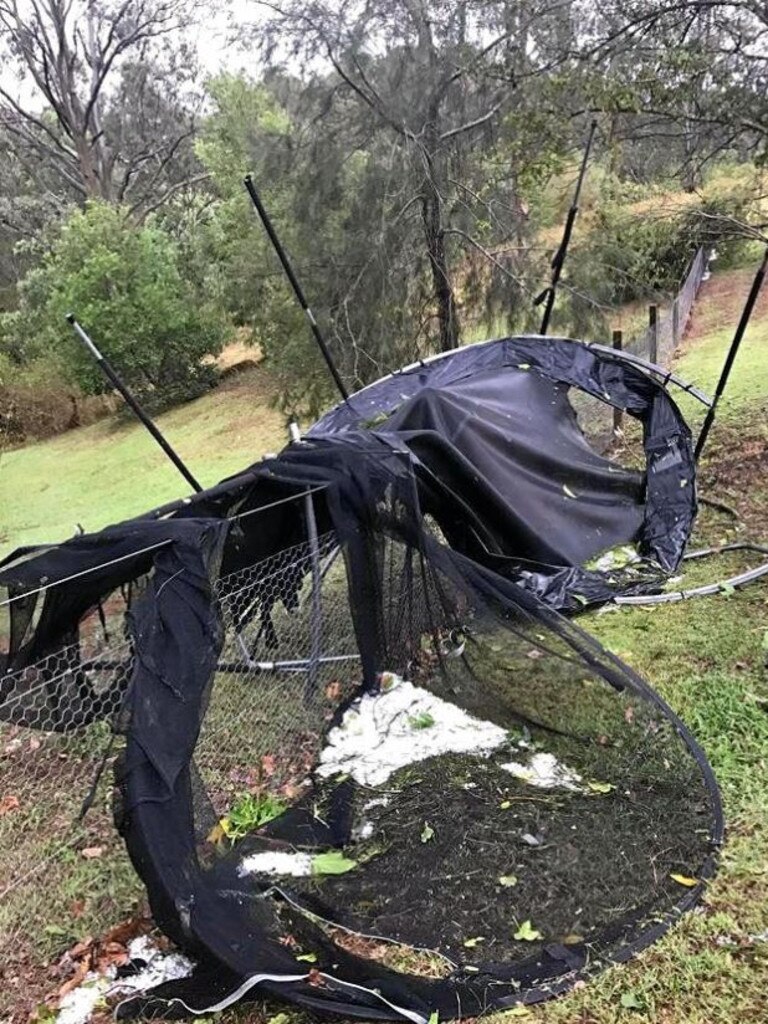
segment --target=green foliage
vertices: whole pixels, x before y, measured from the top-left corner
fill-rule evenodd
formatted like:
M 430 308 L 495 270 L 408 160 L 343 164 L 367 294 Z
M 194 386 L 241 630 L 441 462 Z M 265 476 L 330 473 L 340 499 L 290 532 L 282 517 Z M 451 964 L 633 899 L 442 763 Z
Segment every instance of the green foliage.
M 222 822 L 222 828 L 226 836 L 233 841 L 237 841 L 282 814 L 286 806 L 283 801 L 268 793 L 245 793 L 237 799 Z
M 409 725 L 415 730 L 421 730 L 431 728 L 435 723 L 434 717 L 428 712 L 425 711 L 409 717 Z
M 65 314 L 73 311 L 130 386 L 157 405 L 194 397 L 209 387 L 215 380 L 215 370 L 206 357 L 219 353 L 226 334 L 221 318 L 200 303 L 180 273 L 178 245 L 159 226 L 134 227 L 121 208 L 95 202 L 72 214 L 63 224 L 41 262 L 20 282 L 20 309 L 1 318 L 5 349 L 17 363 L 47 358 L 57 352 L 68 378 L 86 393 L 97 394 L 110 388 L 91 358 L 83 350 L 65 321 Z
M 717 247 L 720 268 L 735 261 L 746 244 L 740 224 L 749 217 L 747 196 L 713 194 L 689 203 L 676 205 L 659 198 L 629 205 L 609 201 L 594 210 L 587 239 L 578 246 L 578 257 L 569 261 L 567 271 L 569 283 L 596 302 L 609 306 L 675 292 L 679 286 L 689 261 L 701 245 Z

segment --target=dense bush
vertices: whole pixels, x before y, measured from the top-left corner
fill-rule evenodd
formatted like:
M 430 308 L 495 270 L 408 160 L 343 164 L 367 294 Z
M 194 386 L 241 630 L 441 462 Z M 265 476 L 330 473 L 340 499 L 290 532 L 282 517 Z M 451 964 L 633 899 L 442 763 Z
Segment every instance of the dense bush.
M 720 256 L 719 267 L 731 265 L 745 245 L 745 238 L 738 225 L 748 219 L 749 198 L 742 194 L 735 193 L 722 195 L 703 195 L 684 202 L 662 199 L 624 206 L 609 202 L 594 211 L 588 236 L 578 247 L 578 257 L 568 264 L 569 278 L 579 289 L 604 306 L 613 306 L 639 299 L 674 293 L 680 285 L 690 260 L 701 245 L 716 247 Z
M 204 357 L 219 353 L 225 338 L 225 322 L 203 303 L 180 271 L 178 245 L 158 226 L 138 227 L 128 221 L 120 208 L 92 202 L 84 210 L 73 213 L 57 232 L 42 262 L 21 281 L 19 309 L 2 317 L 2 348 L 19 367 L 55 354 L 67 381 L 89 395 L 109 391 L 109 385 L 75 338 L 64 318 L 72 310 L 127 382 L 153 405 L 163 405 L 197 396 L 215 381 L 215 367 Z

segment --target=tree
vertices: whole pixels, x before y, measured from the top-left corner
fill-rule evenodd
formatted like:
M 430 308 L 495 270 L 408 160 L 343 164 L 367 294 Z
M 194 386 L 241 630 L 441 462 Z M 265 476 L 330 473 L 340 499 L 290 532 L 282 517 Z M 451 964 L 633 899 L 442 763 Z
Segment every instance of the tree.
M 703 168 L 720 154 L 737 152 L 763 163 L 768 157 L 768 101 L 765 84 L 768 68 L 768 7 L 760 0 L 609 0 L 601 6 L 591 37 L 582 44 L 579 56 L 594 71 L 588 99 L 593 108 L 606 110 L 623 118 L 622 132 L 643 146 L 643 157 L 665 155 L 668 169 L 680 173 L 689 189 L 697 185 Z
M 536 88 L 540 80 L 561 70 L 568 64 L 574 29 L 573 16 L 578 4 L 561 0 L 527 0 L 514 4 L 499 2 L 480 5 L 464 2 L 449 5 L 425 0 L 378 0 L 365 4 L 286 1 L 276 5 L 274 18 L 260 33 L 268 57 L 277 61 L 276 55 L 327 61 L 324 122 L 333 124 L 343 115 L 348 151 L 364 151 L 388 162 L 397 176 L 390 175 L 389 223 L 400 225 L 400 252 L 391 252 L 392 262 L 423 252 L 431 280 L 422 315 L 436 318 L 437 348 L 446 352 L 460 342 L 460 321 L 456 271 L 469 252 L 480 253 L 492 263 L 493 238 L 504 242 L 519 232 L 524 213 L 515 185 L 518 174 L 539 157 L 543 148 L 561 148 L 565 139 L 532 139 L 531 153 L 502 177 L 490 158 L 507 122 L 524 130 L 525 115 L 535 113 L 543 94 Z M 412 223 L 413 210 L 419 215 L 420 243 L 404 227 Z M 493 226 L 486 240 L 477 223 Z M 497 188 L 491 198 L 488 186 L 495 175 Z M 561 112 L 560 124 L 567 123 L 567 112 Z
M 195 62 L 189 50 L 177 41 L 202 7 L 199 0 L 0 0 L 0 32 L 5 44 L 0 54 L 23 82 L 30 101 L 20 99 L 4 78 L 0 84 L 0 120 L 7 137 L 32 173 L 55 171 L 61 189 L 81 203 L 90 198 L 125 204 L 138 220 L 182 189 L 201 180 L 199 170 L 193 167 L 192 144 L 195 128 L 194 112 L 188 106 Z
M 169 236 L 155 225 L 134 226 L 122 209 L 91 200 L 83 211 L 76 211 L 62 224 L 42 261 L 20 282 L 20 309 L 1 318 L 4 347 L 18 363 L 30 363 L 54 352 L 71 380 L 87 393 L 100 393 L 110 388 L 98 369 L 78 345 L 64 319 L 70 310 L 83 322 L 132 388 L 156 405 L 193 397 L 214 382 L 216 372 L 207 357 L 219 353 L 226 335 L 223 319 L 195 301 L 196 297 L 180 273 L 178 248 Z

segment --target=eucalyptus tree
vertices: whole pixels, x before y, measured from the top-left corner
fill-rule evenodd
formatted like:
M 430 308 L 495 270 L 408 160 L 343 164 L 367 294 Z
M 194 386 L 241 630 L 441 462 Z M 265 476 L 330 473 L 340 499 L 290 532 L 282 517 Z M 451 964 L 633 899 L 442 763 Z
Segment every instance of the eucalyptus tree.
M 594 31 L 581 48 L 581 58 L 593 71 L 591 105 L 623 116 L 623 132 L 643 144 L 651 163 L 660 156 L 674 159 L 689 189 L 697 184 L 702 167 L 724 152 L 765 162 L 768 152 L 768 5 L 758 0 L 606 0 L 594 21 Z
M 431 0 L 378 0 L 335 3 L 288 0 L 270 5 L 270 18 L 256 26 L 255 37 L 271 67 L 287 69 L 308 68 L 303 78 L 312 103 L 291 111 L 307 153 L 305 188 L 323 191 L 318 154 L 334 149 L 339 167 L 354 166 L 357 177 L 345 217 L 359 251 L 346 250 L 335 269 L 333 327 L 346 351 L 372 350 L 371 336 L 407 325 L 386 323 L 393 308 L 407 311 L 412 356 L 432 347 L 445 351 L 456 346 L 461 338 L 462 297 L 469 284 L 467 269 L 480 254 L 488 275 L 501 274 L 511 294 L 519 298 L 521 282 L 512 260 L 495 256 L 496 246 L 525 236 L 526 212 L 519 179 L 554 152 L 564 152 L 574 137 L 568 110 L 575 99 L 562 84 L 576 70 L 573 54 L 581 5 L 573 0 L 524 0 L 520 2 L 448 3 Z M 381 284 L 372 285 L 372 270 Z
M 202 8 L 201 0 L 0 0 L 0 59 L 5 63 L 0 82 L 0 116 L 5 142 L 37 178 L 55 174 L 59 192 L 81 204 L 89 198 L 124 204 L 138 221 L 185 187 L 199 181 L 200 169 L 193 164 L 192 141 L 195 130 L 195 55 L 184 41 L 186 31 Z

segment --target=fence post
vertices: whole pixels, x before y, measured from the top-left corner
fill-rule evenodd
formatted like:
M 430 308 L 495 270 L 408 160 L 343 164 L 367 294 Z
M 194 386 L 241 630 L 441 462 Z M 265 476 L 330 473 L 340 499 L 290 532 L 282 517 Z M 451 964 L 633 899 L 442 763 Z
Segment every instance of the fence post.
M 618 433 L 622 430 L 623 420 L 623 410 L 614 407 L 613 414 L 613 426 L 614 436 L 618 436 Z M 612 348 L 620 353 L 623 349 L 623 334 L 622 330 L 614 330 L 612 337 Z
M 648 358 L 650 362 L 654 364 L 658 363 L 658 306 L 654 304 L 649 305 L 649 351 Z
M 679 330 L 680 326 L 679 321 L 679 292 L 673 301 L 672 308 L 672 353 L 676 351 L 679 341 Z

